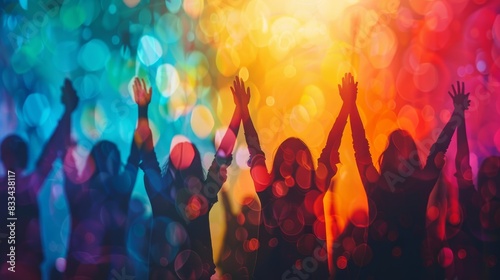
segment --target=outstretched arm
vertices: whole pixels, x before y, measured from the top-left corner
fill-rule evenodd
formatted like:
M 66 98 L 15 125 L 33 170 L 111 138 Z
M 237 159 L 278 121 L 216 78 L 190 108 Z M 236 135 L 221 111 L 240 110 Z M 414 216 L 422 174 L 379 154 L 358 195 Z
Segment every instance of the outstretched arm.
M 465 116 L 464 111 L 468 109 L 470 102 L 468 99 L 470 93 L 464 94 L 465 88 L 463 81 L 462 84 L 461 93 L 459 89 L 458 93 L 453 86 L 453 94 L 449 93 L 453 100 L 455 105 L 464 109 L 458 116 L 460 120 L 457 129 L 457 152 L 455 160 L 456 174 L 458 185 L 460 189 L 464 189 L 473 186 L 472 177 L 472 173 L 470 165 L 469 152 L 469 148 L 466 130 Z M 457 81 L 457 86 L 459 85 Z
M 343 101 L 343 104 L 339 114 L 328 136 L 327 143 L 318 160 L 318 168 L 316 174 L 316 182 L 319 189 L 323 192 L 327 191 L 331 180 L 337 171 L 337 165 L 340 161 L 339 149 L 341 142 L 341 140 L 349 112 L 354 104 L 357 92 L 357 83 L 354 83 L 354 79 L 350 73 L 346 73 L 344 78 L 342 78 L 342 85 L 338 85 L 340 95 Z
M 65 79 L 63 87 L 61 89 L 62 92 L 61 101 L 65 106 L 65 111 L 55 130 L 43 150 L 36 164 L 36 172 L 39 177 L 38 184 L 39 185 L 33 186 L 37 193 L 44 180 L 48 175 L 52 168 L 53 163 L 59 156 L 63 156 L 62 153 L 66 151 L 70 145 L 71 116 L 72 112 L 76 109 L 79 99 L 69 79 Z
M 469 149 L 466 131 L 466 127 L 464 111 L 468 109 L 470 101 L 468 97 L 470 93 L 464 94 L 465 90 L 464 82 L 460 89 L 460 85 L 457 81 L 457 89 L 452 85 L 453 93 L 449 93 L 453 100 L 456 107 L 463 109 L 458 115 L 460 119 L 457 129 L 457 152 L 455 161 L 457 184 L 459 188 L 459 200 L 460 204 L 463 208 L 463 219 L 466 223 L 466 227 L 471 230 L 477 226 L 476 222 L 479 215 L 479 208 L 474 205 L 474 201 L 477 200 L 478 195 L 474 187 L 472 179 L 472 173 L 469 158 Z
M 444 155 L 449 146 L 453 134 L 455 130 L 459 124 L 464 123 L 464 111 L 469 105 L 468 95 L 464 95 L 464 84 L 461 89 L 460 84 L 458 81 L 456 90 L 453 84 L 452 87 L 454 95 L 448 92 L 454 102 L 454 110 L 452 116 L 443 129 L 435 143 L 431 147 L 429 156 L 427 158 L 426 164 L 423 170 L 430 171 L 439 171 L 443 167 L 444 161 Z
M 369 194 L 372 192 L 374 184 L 379 181 L 380 175 L 373 165 L 371 154 L 369 150 L 369 144 L 367 140 L 365 134 L 365 130 L 357 107 L 354 101 L 350 114 L 350 120 L 352 132 L 354 150 L 355 152 L 355 157 L 361 179 L 362 182 L 365 188 L 366 193 Z M 357 92 L 357 86 L 356 89 Z
M 251 174 L 257 193 L 264 191 L 268 187 L 271 182 L 271 176 L 268 172 L 265 162 L 265 155 L 261 148 L 259 138 L 249 113 L 248 105 L 251 95 L 249 87 L 245 90 L 244 82 L 236 77 L 234 84 L 233 92 L 238 97 L 238 101 L 241 105 L 241 114 L 245 135 L 245 139 L 249 150 L 250 158 L 248 162 Z
M 151 100 L 152 92 L 152 87 L 147 88 L 144 80 L 136 78 L 133 87 L 135 101 L 138 105 L 138 124 L 134 134 L 133 146 L 136 142 L 138 147 L 140 147 L 140 158 L 143 160 L 140 166 L 143 170 L 145 174 L 144 179 L 145 189 L 151 201 L 160 191 L 159 187 L 162 186 L 162 181 L 161 170 L 154 149 L 152 135 L 149 125 L 148 114 L 148 108 Z
M 136 104 L 138 104 L 138 123 L 133 135 L 133 137 L 130 148 L 130 152 L 124 172 L 120 175 L 120 191 L 125 195 L 130 196 L 136 180 L 140 158 L 140 152 L 142 145 L 147 142 L 150 147 L 152 147 L 151 133 L 149 128 L 148 113 L 148 108 L 151 98 L 152 91 L 151 86 L 148 91 L 144 80 L 136 78 L 133 85 L 134 97 Z
M 221 142 L 219 147 L 216 152 L 215 157 L 208 171 L 207 177 L 204 184 L 206 196 L 210 203 L 210 208 L 217 200 L 217 194 L 226 180 L 227 178 L 227 167 L 231 164 L 233 151 L 241 120 L 241 111 L 239 102 L 235 102 L 236 106 L 228 129 Z M 235 91 L 231 87 L 235 101 L 236 101 Z

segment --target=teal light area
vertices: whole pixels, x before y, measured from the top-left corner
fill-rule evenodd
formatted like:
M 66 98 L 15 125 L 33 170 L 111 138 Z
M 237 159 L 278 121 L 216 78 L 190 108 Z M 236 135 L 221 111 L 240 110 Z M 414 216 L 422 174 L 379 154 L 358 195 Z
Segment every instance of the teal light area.
M 69 30 L 73 30 L 78 28 L 85 22 L 87 15 L 85 8 L 81 6 L 77 5 L 73 5 L 68 3 L 63 5 L 60 10 L 60 18 L 65 28 Z
M 139 20 L 141 24 L 145 25 L 149 25 L 151 23 L 152 17 L 152 16 L 149 10 L 145 9 L 144 9 L 139 12 Z
M 44 123 L 51 114 L 51 108 L 49 103 L 46 97 L 39 93 L 33 93 L 28 96 L 25 101 L 23 105 L 23 114 L 24 120 L 28 126 L 35 127 L 40 125 Z
M 165 0 L 165 2 L 166 6 L 171 13 L 175 13 L 179 12 L 180 9 L 182 5 L 182 1 L 180 0 Z
M 28 0 L 19 0 L 19 3 L 21 7 L 25 10 L 29 9 L 28 8 Z
M 106 62 L 109 57 L 109 50 L 106 44 L 100 40 L 96 39 L 93 39 L 81 47 L 80 51 L 78 55 L 78 61 L 80 65 L 84 70 L 90 71 L 94 71 L 101 70 L 105 66 Z
M 140 39 L 137 54 L 140 61 L 146 66 L 150 66 L 157 62 L 161 57 L 163 53 L 162 47 L 159 42 L 155 37 L 149 35 L 145 35 Z
M 78 57 L 77 56 L 79 49 L 79 43 L 72 41 L 62 41 L 56 45 L 55 49 L 55 53 L 58 55 L 52 57 L 52 62 L 60 71 L 65 73 L 73 71 L 78 68 L 78 64 L 74 57 Z
M 206 77 L 204 52 L 197 53 L 194 49 L 184 46 L 183 35 L 191 34 L 190 45 L 197 46 L 194 20 L 185 14 L 181 0 L 65 0 L 46 0 L 36 1 L 21 0 L 12 2 L 16 5 L 15 11 L 1 16 L 0 23 L 4 28 L 0 36 L 0 107 L 12 106 L 10 114 L 15 116 L 15 121 L 5 118 L 0 123 L 2 130 L 1 135 L 14 132 L 23 135 L 30 141 L 30 166 L 34 165 L 42 148 L 47 142 L 62 115 L 64 107 L 60 102 L 61 88 L 66 77 L 72 81 L 81 101 L 72 116 L 72 137 L 77 146 L 76 153 L 86 158 L 86 154 L 98 141 L 106 139 L 115 143 L 120 151 L 123 165 L 127 159 L 137 119 L 137 105 L 133 102 L 131 90 L 127 87 L 135 76 L 144 77 L 154 91 L 150 114 L 151 125 L 154 132 L 160 164 L 165 164 L 173 137 L 180 134 L 194 138 L 189 123 L 189 115 L 176 117 L 168 110 L 176 110 L 169 103 L 175 90 L 181 90 L 186 84 L 186 72 L 198 71 Z M 64 271 L 70 222 L 64 186 L 63 158 L 54 163 L 53 169 L 39 195 L 42 240 L 45 259 L 43 266 L 44 279 L 57 279 L 50 276 L 54 270 Z M 132 228 L 129 232 L 129 253 L 137 262 L 135 279 L 147 279 L 147 249 L 151 210 L 143 183 L 143 172 L 139 171 L 132 196 L 130 220 Z M 22 33 L 15 33 L 19 39 L 13 47 L 8 34 L 26 22 L 33 22 L 36 13 L 42 11 L 40 3 L 58 3 L 47 12 L 46 20 L 29 39 Z M 214 150 L 212 141 L 194 140 L 202 152 Z M 197 91 L 206 89 L 197 81 Z M 190 65 L 199 63 L 203 66 Z M 21 5 L 27 5 L 25 10 Z
M 85 100 L 95 98 L 100 92 L 99 84 L 99 80 L 97 76 L 93 74 L 84 74 L 86 75 L 76 78 L 74 82 L 74 86 L 79 89 L 78 94 L 81 100 Z
M 120 38 L 116 35 L 114 35 L 111 40 L 114 45 L 115 45 L 119 44 L 120 40 Z
M 82 32 L 82 38 L 85 40 L 89 40 L 92 36 L 92 30 L 91 32 L 90 28 L 84 28 Z
M 110 4 L 108 8 L 108 12 L 113 15 L 114 14 L 117 12 L 117 9 L 116 5 L 112 4 Z
M 174 43 L 178 41 L 181 37 L 183 33 L 182 29 L 182 25 L 180 20 L 178 16 L 171 14 L 166 13 L 158 21 L 155 26 L 155 31 L 159 38 L 164 42 L 168 44 Z

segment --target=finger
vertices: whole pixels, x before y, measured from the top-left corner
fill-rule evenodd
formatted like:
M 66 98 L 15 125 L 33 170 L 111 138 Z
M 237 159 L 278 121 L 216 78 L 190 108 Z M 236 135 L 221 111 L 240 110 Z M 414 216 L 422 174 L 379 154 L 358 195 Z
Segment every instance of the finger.
M 147 90 L 146 84 L 144 79 L 142 79 L 142 85 L 144 90 Z
M 233 87 L 230 87 L 230 89 L 233 95 L 236 95 L 235 90 Z
M 462 84 L 462 93 L 465 93 L 465 85 L 463 81 Z
M 342 92 L 342 88 L 340 84 L 338 84 L 338 89 L 340 94 Z
M 250 99 L 251 95 L 250 89 L 251 88 L 247 87 L 247 91 L 248 99 Z
M 451 85 L 453 93 L 453 97 L 457 95 L 457 92 L 454 85 L 453 84 Z
M 152 87 L 150 87 L 149 90 L 149 96 L 151 99 L 152 93 Z
M 453 96 L 449 90 L 448 92 L 449 96 L 453 99 Z
M 457 90 L 460 95 L 461 92 L 460 83 L 461 82 L 457 81 Z
M 239 87 L 240 83 L 239 78 L 239 76 L 236 76 L 235 79 L 235 84 L 236 88 Z

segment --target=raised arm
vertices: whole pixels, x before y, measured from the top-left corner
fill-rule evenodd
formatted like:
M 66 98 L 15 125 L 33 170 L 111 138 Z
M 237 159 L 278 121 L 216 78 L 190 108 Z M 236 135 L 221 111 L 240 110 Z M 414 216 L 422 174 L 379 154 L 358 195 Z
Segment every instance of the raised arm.
M 137 143 L 140 148 L 140 158 L 143 160 L 139 167 L 145 172 L 144 180 L 146 191 L 150 199 L 152 199 L 160 192 L 160 188 L 162 185 L 162 178 L 161 171 L 154 148 L 151 130 L 150 131 L 148 116 L 148 108 L 151 100 L 152 92 L 152 87 L 148 89 L 143 79 L 136 78 L 133 85 L 134 99 L 138 106 L 138 124 L 134 134 L 134 139 L 133 143 Z
M 249 113 L 248 105 L 251 95 L 249 87 L 245 90 L 244 82 L 236 77 L 234 83 L 233 93 L 239 98 L 234 102 L 239 102 L 241 105 L 241 117 L 243 124 L 245 135 L 245 139 L 249 150 L 250 158 L 248 162 L 252 178 L 254 182 L 255 188 L 258 193 L 263 191 L 268 187 L 271 182 L 271 176 L 269 173 L 265 163 L 265 155 L 261 148 L 258 135 L 255 128 Z
M 468 108 L 470 102 L 468 99 L 468 95 L 464 95 L 464 86 L 462 82 L 462 87 L 461 89 L 460 84 L 457 80 L 457 88 L 452 84 L 452 88 L 454 95 L 448 92 L 454 102 L 454 110 L 452 116 L 443 129 L 435 143 L 431 147 L 429 156 L 427 158 L 426 164 L 423 170 L 430 171 L 439 171 L 443 166 L 441 158 L 443 157 L 447 150 L 451 141 L 451 139 L 455 130 L 460 123 L 463 123 L 465 106 Z
M 357 90 L 357 83 L 354 83 L 354 79 L 350 73 L 347 73 L 342 80 L 342 85 L 338 84 L 339 93 L 343 101 L 343 104 L 339 114 L 328 136 L 327 142 L 318 160 L 318 168 L 316 174 L 316 182 L 319 189 L 324 192 L 327 191 L 331 180 L 337 171 L 337 165 L 340 161 L 339 149 L 344 129 L 347 122 L 347 118 L 356 98 Z
M 368 194 L 372 192 L 374 184 L 379 181 L 380 175 L 373 165 L 371 154 L 369 150 L 369 144 L 366 138 L 365 134 L 365 130 L 357 107 L 354 100 L 351 110 L 350 115 L 351 130 L 352 128 L 353 145 L 355 153 L 356 164 L 357 164 L 359 173 L 366 192 Z M 357 91 L 357 85 L 356 87 L 356 93 Z
M 69 79 L 65 79 L 63 87 L 61 89 L 62 94 L 61 101 L 65 107 L 64 113 L 57 126 L 43 150 L 36 164 L 36 171 L 39 178 L 39 184 L 33 187 L 38 191 L 44 180 L 48 175 L 52 168 L 53 163 L 58 157 L 63 156 L 63 153 L 70 147 L 71 115 L 78 105 L 79 99 Z
M 462 114 L 458 115 L 460 121 L 457 128 L 457 152 L 455 162 L 457 182 L 460 189 L 464 189 L 473 186 L 472 177 L 472 173 L 470 165 L 469 153 L 469 149 L 466 131 L 466 127 L 464 111 L 468 109 L 471 100 L 467 100 L 470 93 L 464 94 L 465 87 L 463 82 L 462 84 L 461 92 L 456 90 L 452 85 L 453 91 L 453 95 L 450 91 L 449 93 L 455 103 L 463 108 Z
M 231 88 L 236 105 L 235 109 L 228 128 L 216 152 L 215 157 L 208 171 L 207 177 L 204 184 L 206 196 L 211 204 L 212 206 L 217 200 L 217 194 L 226 180 L 227 178 L 227 167 L 231 164 L 233 151 L 241 120 L 241 107 L 235 95 L 235 90 Z

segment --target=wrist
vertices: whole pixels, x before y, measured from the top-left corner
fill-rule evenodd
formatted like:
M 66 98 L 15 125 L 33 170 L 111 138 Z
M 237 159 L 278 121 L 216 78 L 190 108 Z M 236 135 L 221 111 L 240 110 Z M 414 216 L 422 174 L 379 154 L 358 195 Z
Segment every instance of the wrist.
M 139 106 L 138 111 L 138 115 L 141 119 L 141 117 L 147 118 L 148 116 L 148 107 L 146 106 Z

